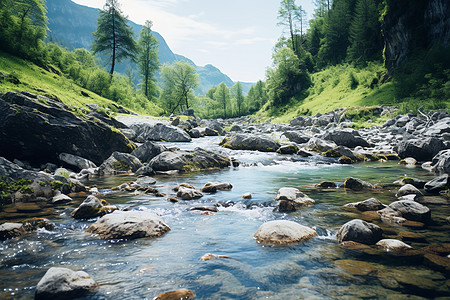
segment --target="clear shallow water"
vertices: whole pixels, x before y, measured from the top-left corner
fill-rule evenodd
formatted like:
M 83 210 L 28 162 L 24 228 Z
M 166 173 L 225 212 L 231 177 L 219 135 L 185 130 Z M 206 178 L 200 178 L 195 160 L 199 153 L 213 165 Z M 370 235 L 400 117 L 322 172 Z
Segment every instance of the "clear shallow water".
M 432 270 L 413 259 L 384 254 L 345 250 L 335 242 L 335 234 L 341 225 L 354 218 L 363 218 L 361 214 L 342 209 L 343 204 L 375 197 L 387 205 L 396 199 L 393 192 L 353 192 L 342 190 L 315 190 L 312 185 L 323 180 L 342 182 L 351 175 L 373 183 L 387 184 L 406 176 L 428 179 L 432 176 L 420 168 L 410 169 L 391 163 L 369 163 L 347 166 L 337 164 L 335 160 L 316 157 L 306 159 L 267 153 L 227 150 L 216 146 L 221 138 L 204 138 L 191 143 L 166 144 L 184 149 L 199 147 L 221 151 L 240 160 L 243 166 L 224 170 L 171 176 L 155 176 L 160 192 L 170 194 L 172 187 L 186 182 L 199 189 L 208 181 L 220 181 L 233 183 L 233 189 L 206 196 L 198 200 L 174 203 L 148 195 L 114 194 L 109 189 L 124 182 L 133 181 L 135 177 L 121 176 L 98 178 L 85 184 L 94 184 L 107 194 L 103 198 L 113 204 L 134 209 L 155 211 L 173 229 L 162 238 L 127 241 L 104 241 L 91 236 L 84 231 L 95 220 L 79 221 L 70 218 L 70 211 L 86 197 L 78 197 L 70 206 L 45 207 L 35 214 L 45 215 L 58 226 L 52 231 L 45 230 L 17 239 L 0 242 L 0 298 L 28 299 L 33 297 L 34 288 L 47 269 L 53 266 L 63 266 L 88 272 L 100 285 L 100 291 L 88 299 L 150 299 L 162 292 L 184 288 L 193 290 L 197 299 L 292 299 L 309 298 L 313 299 L 334 298 L 400 298 L 414 295 L 425 298 L 448 295 L 449 281 L 445 274 Z M 257 244 L 252 236 L 263 222 L 286 218 L 317 229 L 319 236 L 305 243 L 286 247 L 270 247 Z M 450 214 L 449 205 L 428 205 L 437 224 L 421 228 L 394 226 L 375 221 L 391 238 L 403 231 L 423 234 L 425 239 L 406 242 L 417 249 L 432 243 L 450 243 L 449 227 L 440 222 Z M 289 214 L 273 212 L 273 200 L 278 189 L 285 186 L 297 187 L 317 201 L 315 206 Z M 190 211 L 190 207 L 211 205 L 232 200 L 236 205 L 221 208 L 214 215 L 203 215 Z M 225 255 L 233 258 L 199 261 L 200 257 L 207 253 Z M 254 197 L 250 200 L 242 200 L 241 195 L 250 191 Z M 350 268 L 356 264 L 357 272 Z

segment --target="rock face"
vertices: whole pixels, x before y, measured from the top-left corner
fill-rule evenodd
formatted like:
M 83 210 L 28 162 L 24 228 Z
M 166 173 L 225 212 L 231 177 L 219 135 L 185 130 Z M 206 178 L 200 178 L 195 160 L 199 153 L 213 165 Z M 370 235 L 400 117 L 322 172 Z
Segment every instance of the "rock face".
M 78 156 L 66 153 L 61 153 L 59 156 L 60 161 L 79 170 L 92 168 L 96 168 L 97 166 L 92 162 L 88 160 Z
M 370 146 L 368 142 L 362 138 L 356 130 L 350 129 L 344 129 L 342 130 L 335 130 L 331 132 L 327 132 L 324 137 L 325 140 L 329 140 L 334 142 L 338 145 L 341 146 L 345 146 L 350 148 L 354 148 L 358 146 L 364 147 L 368 147 Z
M 163 235 L 169 231 L 170 227 L 165 224 L 161 218 L 152 212 L 140 211 L 116 211 L 111 214 L 106 215 L 101 218 L 90 226 L 87 230 L 89 232 L 95 234 L 104 239 L 132 239 L 148 237 L 155 238 Z
M 336 237 L 338 242 L 340 243 L 344 241 L 352 241 L 360 243 L 365 244 L 371 245 L 377 243 L 381 239 L 383 231 L 380 227 L 374 224 L 366 222 L 362 220 L 358 219 L 354 219 L 344 224 L 339 230 Z
M 0 94 L 0 145 L 0 156 L 10 159 L 18 159 L 40 164 L 50 162 L 59 163 L 59 153 L 68 153 L 85 158 L 99 165 L 114 151 L 131 152 L 134 146 L 123 134 L 112 129 L 101 121 L 96 122 L 77 116 L 68 110 L 68 107 L 63 104 L 47 98 L 30 94 L 10 93 Z
M 266 152 L 276 152 L 281 145 L 276 142 L 268 137 L 249 134 L 237 134 L 223 139 L 220 144 L 223 147 L 235 150 L 248 150 Z
M 426 223 L 431 219 L 431 212 L 429 208 L 421 204 L 411 200 L 401 200 L 393 202 L 389 206 L 390 208 L 400 213 L 402 217 L 408 220 L 414 221 L 418 221 Z
M 130 171 L 135 172 L 143 166 L 141 162 L 135 156 L 126 153 L 114 152 L 108 159 L 103 162 L 99 168 L 100 175 L 114 174 L 121 173 L 126 173 Z
M 152 159 L 163 152 L 168 150 L 165 146 L 149 141 L 147 141 L 136 149 L 131 154 L 138 158 L 141 162 L 146 163 L 147 163 Z
M 299 190 L 295 188 L 284 187 L 279 190 L 275 199 L 276 201 L 280 201 L 277 206 L 278 210 L 281 212 L 286 212 L 293 211 L 314 205 L 315 201 L 303 193 Z
M 158 123 L 154 125 L 146 124 L 135 124 L 130 126 L 135 131 L 139 138 L 145 141 L 157 141 L 180 142 L 189 142 L 192 140 L 188 133 L 177 127 L 173 126 L 166 125 L 161 123 Z
M 224 156 L 214 152 L 205 150 L 197 147 L 194 151 L 181 150 L 173 151 L 166 151 L 157 156 L 150 161 L 149 164 L 155 171 L 164 171 L 177 170 L 185 172 L 210 169 L 215 169 L 228 167 L 231 163 L 229 157 Z
M 294 244 L 306 241 L 316 236 L 317 234 L 315 230 L 292 221 L 282 220 L 278 220 L 274 221 L 270 221 L 263 224 L 260 227 L 254 235 L 254 236 L 258 243 L 270 245 L 285 245 Z
M 446 148 L 445 144 L 439 139 L 434 137 L 429 138 L 408 140 L 400 143 L 398 147 L 397 152 L 401 158 L 412 157 L 419 161 L 429 161 L 442 150 Z
M 74 271 L 66 268 L 52 267 L 44 275 L 37 285 L 35 295 L 35 299 L 71 299 L 81 297 L 96 291 L 99 285 L 85 272 L 81 271 Z

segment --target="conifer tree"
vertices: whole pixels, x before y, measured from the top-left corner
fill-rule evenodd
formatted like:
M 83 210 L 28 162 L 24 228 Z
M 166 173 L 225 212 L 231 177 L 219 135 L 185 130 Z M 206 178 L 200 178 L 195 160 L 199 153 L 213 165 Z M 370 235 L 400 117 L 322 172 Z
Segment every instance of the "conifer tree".
M 244 99 L 243 93 L 242 86 L 241 82 L 237 82 L 233 87 L 234 95 L 236 100 L 236 104 L 238 109 L 238 114 L 240 117 L 241 113 Z
M 226 112 L 226 108 L 230 98 L 229 88 L 226 86 L 224 82 L 222 82 L 222 83 L 218 85 L 216 91 L 214 95 L 214 98 L 222 105 L 224 112 L 224 113 L 223 117 L 226 118 L 227 116 Z
M 151 91 L 156 89 L 154 74 L 159 67 L 158 50 L 158 40 L 152 35 L 152 31 L 151 29 L 152 25 L 152 21 L 148 21 L 147 20 L 140 33 L 140 38 L 138 42 L 139 53 L 138 56 L 138 65 L 142 76 L 144 88 L 144 94 L 149 100 L 152 93 Z

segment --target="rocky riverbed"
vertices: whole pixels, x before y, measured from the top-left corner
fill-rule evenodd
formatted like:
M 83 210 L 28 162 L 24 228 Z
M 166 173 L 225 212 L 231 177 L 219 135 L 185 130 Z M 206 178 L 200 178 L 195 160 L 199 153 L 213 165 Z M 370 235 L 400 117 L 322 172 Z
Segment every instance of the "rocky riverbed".
M 389 297 L 444 298 L 450 293 L 450 208 L 449 204 L 450 142 L 450 115 L 437 112 L 427 117 L 408 115 L 389 120 L 383 126 L 353 130 L 342 109 L 322 115 L 295 118 L 288 124 L 259 123 L 248 117 L 225 120 L 202 120 L 194 117 L 184 121 L 177 117 L 165 122 L 134 116 L 121 116 L 116 120 L 94 106 L 82 115 L 76 114 L 60 103 L 37 95 L 8 93 L 0 95 L 0 174 L 2 178 L 0 218 L 0 296 L 6 298 L 86 297 L 90 299 L 129 298 L 191 299 L 254 299 L 343 298 L 385 298 Z M 392 108 L 380 107 L 378 114 L 389 112 Z

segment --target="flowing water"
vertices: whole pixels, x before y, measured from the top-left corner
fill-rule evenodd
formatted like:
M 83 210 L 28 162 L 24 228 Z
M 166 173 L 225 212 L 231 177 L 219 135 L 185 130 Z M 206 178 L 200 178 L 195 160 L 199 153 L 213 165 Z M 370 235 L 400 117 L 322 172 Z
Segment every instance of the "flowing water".
M 186 149 L 201 147 L 220 151 L 239 160 L 241 167 L 214 171 L 185 174 L 156 176 L 156 185 L 161 192 L 172 194 L 171 188 L 181 183 L 188 183 L 199 189 L 206 183 L 212 181 L 230 182 L 233 186 L 232 190 L 209 194 L 198 200 L 173 203 L 150 195 L 135 195 L 113 192 L 110 188 L 135 179 L 130 176 L 115 176 L 92 179 L 84 184 L 97 186 L 111 204 L 138 210 L 150 210 L 158 213 L 172 229 L 165 236 L 154 239 L 141 239 L 129 241 L 106 241 L 92 236 L 84 231 L 94 220 L 81 221 L 72 219 L 69 212 L 86 197 L 77 197 L 72 205 L 52 207 L 38 203 L 40 210 L 27 213 L 27 216 L 45 216 L 57 225 L 53 231 L 41 230 L 23 237 L 0 242 L 0 298 L 28 299 L 33 297 L 35 286 L 49 267 L 58 266 L 87 271 L 100 285 L 99 292 L 86 299 L 151 299 L 160 293 L 183 288 L 191 289 L 198 299 L 315 299 L 332 298 L 341 299 L 380 298 L 405 299 L 411 296 L 428 298 L 448 296 L 450 282 L 446 274 L 429 268 L 413 257 L 404 257 L 382 252 L 347 250 L 336 244 L 335 235 L 341 225 L 354 218 L 369 218 L 371 216 L 343 209 L 341 205 L 374 197 L 386 204 L 395 201 L 394 192 L 385 189 L 378 192 L 353 192 L 342 189 L 328 190 L 317 190 L 312 185 L 324 180 L 342 182 L 351 175 L 373 183 L 388 184 L 405 176 L 428 179 L 433 177 L 421 168 L 406 168 L 394 162 L 376 162 L 351 165 L 339 165 L 336 159 L 329 159 L 318 156 L 304 158 L 267 153 L 227 150 L 217 146 L 221 138 L 208 137 L 189 143 L 165 144 Z M 434 224 L 422 227 L 385 224 L 378 220 L 373 221 L 384 229 L 386 236 L 394 238 L 405 231 L 418 237 L 406 242 L 417 249 L 433 243 L 450 243 L 449 227 L 443 220 L 450 215 L 450 207 L 446 204 L 429 204 Z M 316 229 L 320 236 L 299 245 L 282 247 L 262 246 L 252 236 L 263 222 L 280 219 L 292 220 Z M 297 187 L 316 201 L 315 206 L 292 213 L 273 212 L 273 199 L 280 187 Z M 228 202 L 217 213 L 205 215 L 190 211 L 193 206 L 211 206 L 219 202 Z M 0 222 L 11 221 L 24 217 L 12 205 L 0 213 Z M 207 253 L 225 255 L 232 258 L 200 261 L 200 257 Z M 246 201 L 240 197 L 249 191 L 254 197 Z

